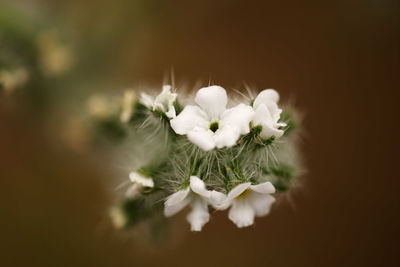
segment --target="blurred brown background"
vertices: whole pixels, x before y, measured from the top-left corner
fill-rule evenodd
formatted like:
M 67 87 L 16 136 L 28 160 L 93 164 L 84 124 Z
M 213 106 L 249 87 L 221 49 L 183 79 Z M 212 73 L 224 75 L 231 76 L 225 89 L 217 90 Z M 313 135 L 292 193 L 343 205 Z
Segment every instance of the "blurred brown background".
M 245 81 L 259 89 L 276 88 L 281 94 L 283 103 L 295 98 L 295 105 L 305 113 L 304 134 L 301 147 L 307 171 L 302 178 L 302 187 L 296 188 L 278 203 L 268 217 L 256 220 L 255 226 L 247 229 L 238 229 L 222 214 L 215 214 L 201 233 L 190 233 L 183 217 L 170 221 L 183 229 L 186 234 L 170 234 L 167 243 L 152 248 L 135 233 L 123 234 L 106 227 L 105 212 L 112 200 L 112 191 L 108 187 L 108 169 L 114 167 L 106 157 L 94 160 L 94 156 L 67 149 L 64 144 L 55 142 L 43 121 L 22 107 L 16 112 L 0 112 L 0 266 L 400 266 L 399 193 L 399 163 L 398 118 L 400 46 L 400 2 L 387 0 L 339 1 L 84 1 L 35 1 L 35 5 L 47 10 L 62 13 L 71 32 L 81 37 L 79 42 L 90 47 L 102 57 L 81 69 L 94 77 L 105 72 L 109 80 L 118 81 L 118 85 L 161 84 L 164 74 L 173 67 L 177 82 L 211 81 L 227 88 L 239 88 Z

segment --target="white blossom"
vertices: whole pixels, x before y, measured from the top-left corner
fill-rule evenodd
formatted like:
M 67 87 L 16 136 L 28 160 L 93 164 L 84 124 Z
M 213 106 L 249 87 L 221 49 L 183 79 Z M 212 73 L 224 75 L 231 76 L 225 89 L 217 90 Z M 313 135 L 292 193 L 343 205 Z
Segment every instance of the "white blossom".
M 111 219 L 111 221 L 115 228 L 120 229 L 121 229 L 126 226 L 127 222 L 128 224 L 128 219 L 126 215 L 122 209 L 120 208 L 122 207 L 112 207 L 109 212 L 109 215 Z
M 132 172 L 129 174 L 129 178 L 132 183 L 132 184 L 127 190 L 125 194 L 128 198 L 133 198 L 137 196 L 140 192 L 140 190 L 144 187 L 150 187 L 150 188 L 154 187 L 154 182 L 152 178 L 151 177 L 147 177 L 138 172 Z
M 210 217 L 208 209 L 208 204 L 214 205 L 212 199 L 221 199 L 222 193 L 215 191 L 207 190 L 205 185 L 203 181 L 199 178 L 195 176 L 190 176 L 190 184 L 187 188 L 180 190 L 173 194 L 168 197 L 165 203 L 164 214 L 167 218 L 176 214 L 190 204 L 192 210 L 186 217 L 187 221 L 191 224 L 191 231 L 201 231 L 202 227 L 209 221 Z
M 126 123 L 130 120 L 133 114 L 134 110 L 134 105 L 137 99 L 137 96 L 135 91 L 131 90 L 127 90 L 124 94 L 121 105 L 121 111 L 120 118 L 121 122 Z
M 254 102 L 253 106 L 255 114 L 252 120 L 253 126 L 261 126 L 262 130 L 259 136 L 264 139 L 268 139 L 273 136 L 276 138 L 279 138 L 283 135 L 284 131 L 278 128 L 286 126 L 286 123 L 278 122 L 282 111 L 277 104 L 279 100 L 279 94 L 273 89 L 266 89 L 259 93 Z
M 0 71 L 0 90 L 2 87 L 6 93 L 10 93 L 14 91 L 16 89 L 25 85 L 28 80 L 29 76 L 28 71 L 23 68 L 19 68 L 13 71 L 9 71 L 2 69 Z
M 108 119 L 112 117 L 114 113 L 115 110 L 114 103 L 108 99 L 106 95 L 101 94 L 97 94 L 91 96 L 88 101 L 88 106 L 89 112 L 94 118 L 99 119 Z
M 174 106 L 174 102 L 176 101 L 177 95 L 176 93 L 172 93 L 171 90 L 172 89 L 170 85 L 164 85 L 162 88 L 162 92 L 154 99 L 149 95 L 145 93 L 142 93 L 140 99 L 141 103 L 151 110 L 156 111 L 154 110 L 159 110 L 165 113 L 167 117 L 171 119 L 176 117 L 176 114 Z
M 196 94 L 195 101 L 199 106 L 187 105 L 179 115 L 170 121 L 171 126 L 176 133 L 182 135 L 187 135 L 188 139 L 206 152 L 215 148 L 232 147 L 241 135 L 249 133 L 250 130 L 249 125 L 254 113 L 251 107 L 244 104 L 240 104 L 230 109 L 226 109 L 228 99 L 225 89 L 219 86 L 202 87 Z
M 61 41 L 59 33 L 55 31 L 51 30 L 40 33 L 37 38 L 36 42 L 39 54 L 39 62 L 41 69 L 45 75 L 50 76 L 56 76 L 64 73 L 71 69 L 74 62 L 74 55 L 71 46 L 65 44 Z
M 223 209 L 230 207 L 228 217 L 232 221 L 240 228 L 249 226 L 253 224 L 255 216 L 261 217 L 267 215 L 270 211 L 271 205 L 275 202 L 275 198 L 271 195 L 275 192 L 274 186 L 269 182 L 253 185 L 249 182 L 237 185 L 230 191 L 223 202 L 218 208 Z

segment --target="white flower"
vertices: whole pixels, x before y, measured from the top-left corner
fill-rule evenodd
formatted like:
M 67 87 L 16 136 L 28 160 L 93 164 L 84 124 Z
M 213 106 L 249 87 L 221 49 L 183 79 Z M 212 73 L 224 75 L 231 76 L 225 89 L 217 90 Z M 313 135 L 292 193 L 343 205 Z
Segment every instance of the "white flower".
M 128 198 L 133 198 L 137 196 L 140 192 L 140 190 L 144 187 L 154 187 L 154 182 L 152 178 L 151 177 L 147 177 L 137 172 L 132 172 L 129 174 L 129 178 L 132 183 L 132 184 L 128 189 L 125 194 Z
M 94 118 L 99 119 L 108 119 L 113 116 L 114 112 L 114 106 L 112 102 L 104 95 L 100 94 L 96 94 L 91 96 L 88 101 L 88 106 L 89 112 Z
M 122 207 L 112 207 L 109 212 L 109 215 L 111 219 L 111 221 L 115 228 L 120 229 L 121 229 L 126 226 L 127 222 L 128 224 L 128 219 L 126 215 L 122 209 L 120 208 Z
M 201 231 L 202 227 L 209 221 L 210 216 L 208 210 L 208 204 L 213 204 L 212 199 L 220 199 L 223 194 L 216 191 L 211 191 L 207 190 L 205 185 L 203 181 L 199 178 L 195 176 L 190 176 L 190 186 L 175 193 L 169 196 L 165 202 L 164 213 L 165 217 L 169 217 L 174 215 L 183 209 L 188 205 L 190 205 L 192 209 L 186 218 L 191 225 L 191 231 Z
M 124 123 L 128 122 L 131 118 L 134 111 L 134 106 L 136 99 L 137 101 L 137 96 L 134 90 L 126 90 L 124 94 L 121 105 L 121 109 L 120 120 Z
M 273 136 L 276 138 L 280 138 L 283 135 L 284 131 L 278 128 L 286 126 L 286 123 L 278 122 L 279 121 L 282 110 L 278 107 L 277 103 L 279 100 L 279 94 L 273 89 L 266 89 L 259 93 L 254 102 L 253 106 L 255 113 L 253 120 L 252 119 L 253 126 L 262 126 L 262 130 L 260 134 L 261 138 L 268 139 Z
M 39 54 L 39 60 L 40 66 L 44 74 L 50 76 L 56 76 L 62 74 L 71 69 L 74 62 L 74 55 L 71 47 L 63 43 L 58 32 L 50 30 L 44 32 L 39 35 L 36 41 Z
M 229 211 L 229 219 L 235 223 L 239 228 L 253 225 L 255 216 L 261 217 L 267 215 L 270 211 L 271 205 L 275 202 L 275 198 L 271 194 L 275 192 L 274 186 L 269 182 L 262 183 L 257 185 L 253 185 L 249 182 L 237 185 L 229 192 L 223 204 L 218 207 L 220 209 L 224 209 L 231 207 Z
M 195 102 L 200 106 L 187 105 L 179 115 L 170 121 L 171 126 L 176 133 L 182 135 L 187 135 L 189 140 L 204 150 L 208 151 L 214 148 L 230 147 L 235 145 L 240 135 L 250 133 L 249 125 L 254 113 L 251 107 L 247 105 L 241 104 L 226 110 L 227 100 L 227 95 L 225 89 L 219 86 L 211 86 L 202 88 L 196 93 Z
M 176 100 L 177 96 L 177 94 L 175 93 L 171 93 L 171 86 L 169 85 L 165 85 L 162 87 L 162 91 L 153 101 L 153 98 L 149 95 L 145 93 L 142 93 L 141 96 L 140 100 L 142 104 L 146 106 L 148 108 L 154 111 L 156 110 L 160 110 L 165 113 L 167 117 L 171 119 L 176 117 L 176 114 L 175 109 L 173 105 Z
M 25 85 L 25 84 L 28 80 L 29 76 L 28 72 L 24 69 L 23 68 L 19 68 L 13 71 L 1 70 L 0 71 L 0 89 L 4 89 L 6 93 L 10 93 L 14 91 L 16 89 Z

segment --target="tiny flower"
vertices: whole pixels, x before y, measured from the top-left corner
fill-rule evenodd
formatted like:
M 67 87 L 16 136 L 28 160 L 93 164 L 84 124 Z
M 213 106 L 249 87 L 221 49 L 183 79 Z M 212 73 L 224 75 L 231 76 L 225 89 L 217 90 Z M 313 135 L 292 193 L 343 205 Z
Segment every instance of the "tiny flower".
M 71 47 L 63 43 L 62 42 L 58 33 L 54 31 L 47 31 L 40 34 L 37 39 L 37 44 L 39 52 L 39 60 L 40 66 L 45 75 L 51 76 L 55 76 L 66 72 L 71 69 L 74 59 L 73 53 Z
M 279 121 L 282 110 L 278 107 L 277 103 L 279 100 L 279 94 L 273 89 L 266 89 L 259 93 L 254 102 L 253 106 L 255 113 L 254 117 L 252 121 L 254 126 L 261 126 L 262 130 L 259 136 L 264 139 L 268 139 L 273 136 L 276 138 L 280 138 L 283 134 L 285 132 L 279 128 L 286 126 L 286 123 L 278 122 Z
M 196 93 L 195 102 L 200 106 L 187 105 L 179 115 L 170 121 L 171 126 L 176 133 L 182 135 L 187 135 L 190 141 L 206 151 L 212 150 L 213 148 L 232 147 L 241 135 L 249 133 L 249 124 L 254 112 L 250 106 L 241 104 L 226 110 L 227 100 L 227 95 L 225 89 L 219 86 L 211 86 L 202 88 Z
M 140 100 L 142 104 L 153 111 L 158 110 L 159 110 L 165 113 L 167 117 L 171 119 L 172 118 L 176 117 L 176 114 L 175 109 L 173 105 L 176 100 L 177 96 L 177 94 L 175 93 L 171 93 L 171 86 L 169 85 L 165 85 L 162 87 L 162 91 L 153 101 L 153 98 L 149 95 L 145 93 L 142 93 L 141 96 Z
M 190 176 L 190 186 L 175 193 L 169 196 L 165 202 L 164 213 L 165 217 L 169 217 L 174 215 L 183 209 L 188 205 L 190 205 L 192 209 L 186 218 L 191 225 L 191 231 L 201 231 L 202 227 L 208 222 L 210 217 L 208 209 L 208 203 L 212 204 L 211 196 L 216 196 L 223 193 L 207 190 L 205 185 L 203 181 L 199 178 L 195 176 Z M 218 199 L 218 197 L 214 197 L 213 199 Z
M 257 185 L 253 185 L 249 182 L 238 185 L 231 190 L 228 194 L 223 204 L 219 206 L 219 209 L 224 209 L 230 207 L 228 218 L 232 221 L 240 228 L 249 226 L 253 224 L 255 216 L 261 217 L 267 215 L 270 211 L 271 205 L 275 202 L 275 198 L 271 194 L 275 192 L 274 186 L 269 182 L 262 183 Z
M 126 90 L 124 94 L 121 105 L 121 109 L 120 120 L 124 123 L 128 122 L 131 118 L 134 111 L 134 105 L 136 101 L 137 97 L 135 91 L 131 90 Z
M 109 215 L 111 219 L 111 221 L 115 228 L 120 229 L 121 229 L 126 226 L 127 222 L 128 224 L 128 219 L 121 207 L 112 207 L 109 212 Z
M 94 118 L 99 119 L 108 119 L 113 116 L 114 111 L 114 107 L 112 102 L 104 95 L 100 94 L 96 94 L 91 96 L 88 101 L 88 106 L 89 112 Z
M 130 172 L 129 177 L 130 181 L 133 183 L 128 189 L 126 192 L 126 196 L 129 198 L 133 198 L 137 196 L 140 192 L 140 190 L 144 187 L 150 187 L 150 188 L 154 187 L 154 182 L 152 178 L 151 177 L 147 177 L 144 175 L 138 172 Z
M 7 93 L 11 93 L 16 89 L 25 85 L 29 77 L 28 73 L 25 69 L 21 68 L 20 68 L 13 71 L 0 70 L 0 89 L 5 89 L 3 90 Z

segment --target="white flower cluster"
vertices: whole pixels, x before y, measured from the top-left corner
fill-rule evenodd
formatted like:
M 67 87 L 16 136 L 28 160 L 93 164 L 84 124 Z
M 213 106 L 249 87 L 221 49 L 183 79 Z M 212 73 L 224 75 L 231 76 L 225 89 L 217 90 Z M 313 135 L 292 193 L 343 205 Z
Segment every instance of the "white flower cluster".
M 189 207 L 187 218 L 192 231 L 200 231 L 210 219 L 209 210 L 228 210 L 228 217 L 239 228 L 253 225 L 255 218 L 267 215 L 275 201 L 276 193 L 288 190 L 292 184 L 297 166 L 295 143 L 290 133 L 296 126 L 295 116 L 291 110 L 282 111 L 278 106 L 279 94 L 273 89 L 262 90 L 256 97 L 244 98 L 243 102 L 230 105 L 225 88 L 216 85 L 202 88 L 197 91 L 192 103 L 187 97 L 179 97 L 171 85 L 164 85 L 159 95 L 138 94 L 132 90 L 125 92 L 124 97 L 108 101 L 92 101 L 92 107 L 102 115 L 106 110 L 106 116 L 94 116 L 94 125 L 99 142 L 105 138 L 105 145 L 119 146 L 122 153 L 132 155 L 130 168 L 134 169 L 129 175 L 129 186 L 126 190 L 121 205 L 113 208 L 111 214 L 113 221 L 118 228 L 126 228 L 142 221 L 170 217 Z M 188 101 L 183 104 L 182 99 Z
M 171 92 L 171 86 L 166 85 L 155 99 L 146 94 L 141 94 L 140 102 L 150 110 L 163 112 L 170 120 L 170 126 L 177 135 L 186 135 L 189 140 L 205 152 L 215 149 L 227 148 L 235 146 L 241 136 L 249 134 L 253 127 L 260 128 L 259 138 L 266 140 L 272 137 L 279 139 L 285 132 L 281 129 L 287 125 L 279 121 L 282 110 L 278 108 L 279 95 L 274 89 L 263 90 L 255 99 L 252 106 L 248 104 L 239 104 L 231 108 L 227 108 L 228 100 L 226 90 L 219 86 L 211 86 L 199 89 L 195 98 L 196 105 L 186 105 L 177 116 L 174 106 L 178 94 Z M 246 227 L 252 225 L 256 216 L 264 216 L 268 214 L 275 199 L 272 195 L 275 191 L 273 184 L 268 181 L 256 184 L 249 182 L 242 182 L 233 187 L 227 194 L 214 190 L 208 190 L 203 180 L 207 178 L 191 175 L 188 184 L 166 198 L 164 209 L 164 216 L 169 217 L 176 214 L 187 206 L 191 206 L 191 211 L 187 217 L 193 231 L 199 231 L 210 220 L 209 205 L 218 210 L 229 209 L 229 219 L 239 227 Z M 137 172 L 131 172 L 130 179 L 133 184 L 125 194 L 129 197 L 135 197 L 143 186 L 152 188 L 154 184 L 152 178 L 143 176 Z

